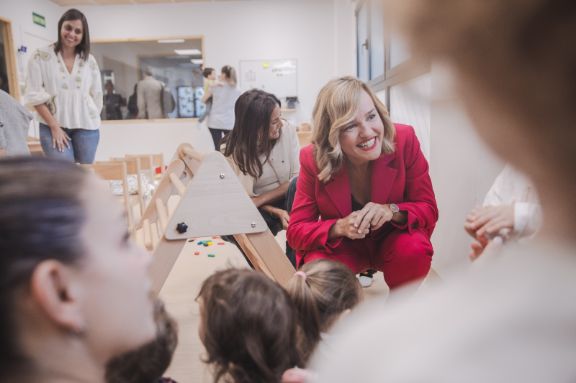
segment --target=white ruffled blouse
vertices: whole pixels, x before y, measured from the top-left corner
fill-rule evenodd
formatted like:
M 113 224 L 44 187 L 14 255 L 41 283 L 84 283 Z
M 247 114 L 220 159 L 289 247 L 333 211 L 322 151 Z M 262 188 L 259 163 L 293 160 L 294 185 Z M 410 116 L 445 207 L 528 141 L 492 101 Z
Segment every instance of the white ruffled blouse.
M 68 72 L 63 59 L 60 53 L 56 54 L 53 45 L 34 51 L 28 65 L 25 99 L 26 106 L 33 108 L 35 105 L 46 104 L 51 112 L 62 127 L 70 129 L 80 129 L 95 130 L 100 127 L 100 114 L 103 104 L 103 94 L 99 67 L 94 57 L 90 54 L 87 60 L 82 59 L 76 54 L 72 72 Z M 42 118 L 37 114 L 39 121 L 44 122 Z

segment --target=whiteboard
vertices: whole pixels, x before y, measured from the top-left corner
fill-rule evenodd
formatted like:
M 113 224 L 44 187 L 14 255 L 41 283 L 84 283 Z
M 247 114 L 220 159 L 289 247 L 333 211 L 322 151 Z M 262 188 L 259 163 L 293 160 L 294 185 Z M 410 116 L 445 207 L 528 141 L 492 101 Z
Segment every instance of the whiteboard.
M 272 94 L 281 99 L 288 97 L 297 97 L 297 61 L 294 59 L 278 59 L 276 60 L 241 60 L 239 68 L 240 70 L 240 88 L 244 91 L 255 88 L 264 90 Z

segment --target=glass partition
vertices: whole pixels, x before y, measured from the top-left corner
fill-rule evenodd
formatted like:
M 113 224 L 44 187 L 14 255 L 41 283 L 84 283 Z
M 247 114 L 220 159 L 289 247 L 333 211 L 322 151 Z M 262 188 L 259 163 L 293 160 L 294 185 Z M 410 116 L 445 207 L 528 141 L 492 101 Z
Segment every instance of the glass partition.
M 97 61 L 101 71 L 104 100 L 102 115 L 103 120 L 182 118 L 193 118 L 201 116 L 204 112 L 205 107 L 201 100 L 203 93 L 203 79 L 202 75 L 203 57 L 203 39 L 199 37 L 187 37 L 156 40 L 98 41 L 91 43 L 91 52 Z

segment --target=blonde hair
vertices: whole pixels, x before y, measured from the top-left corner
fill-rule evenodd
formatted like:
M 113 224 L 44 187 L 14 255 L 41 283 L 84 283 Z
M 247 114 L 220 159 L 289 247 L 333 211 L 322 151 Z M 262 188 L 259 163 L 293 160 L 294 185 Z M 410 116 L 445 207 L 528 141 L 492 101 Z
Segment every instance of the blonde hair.
M 299 348 L 303 354 L 304 361 L 308 360 L 321 338 L 321 333 L 329 329 L 342 313 L 355 307 L 362 299 L 362 290 L 356 277 L 348 267 L 339 262 L 323 259 L 304 264 L 294 275 L 289 282 L 286 289 L 294 304 L 300 320 L 300 328 L 298 340 Z
M 327 182 L 341 167 L 344 159 L 344 155 L 341 149 L 339 139 L 340 131 L 346 126 L 353 121 L 357 112 L 362 92 L 366 92 L 371 98 L 384 126 L 384 137 L 382 141 L 382 151 L 387 154 L 394 152 L 394 142 L 395 130 L 385 106 L 375 95 L 365 83 L 351 76 L 345 76 L 330 81 L 320 91 L 313 110 L 313 140 L 315 147 L 315 159 L 319 170 L 318 179 L 322 182 Z

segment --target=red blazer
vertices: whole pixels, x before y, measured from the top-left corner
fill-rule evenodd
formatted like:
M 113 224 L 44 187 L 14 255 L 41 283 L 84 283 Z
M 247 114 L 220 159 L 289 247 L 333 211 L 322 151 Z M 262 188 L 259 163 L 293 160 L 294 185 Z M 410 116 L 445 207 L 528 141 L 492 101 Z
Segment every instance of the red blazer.
M 380 204 L 396 203 L 400 209 L 408 213 L 408 221 L 404 226 L 393 225 L 397 228 L 409 231 L 420 229 L 430 237 L 439 216 L 434 193 L 428 171 L 429 167 L 427 161 L 421 152 L 419 142 L 411 126 L 395 124 L 395 152 L 391 154 L 384 154 L 374 161 L 372 169 L 371 201 Z M 301 168 L 297 184 L 297 189 L 290 216 L 287 238 L 291 247 L 298 251 L 324 249 L 328 252 L 340 244 L 343 238 L 328 240 L 328 234 L 331 227 L 337 220 L 352 213 L 351 199 L 352 197 L 346 168 L 340 169 L 326 185 L 319 181 L 317 176 L 319 172 L 314 157 L 314 144 L 303 147 L 300 153 Z M 390 224 L 385 224 L 380 230 L 390 228 Z

